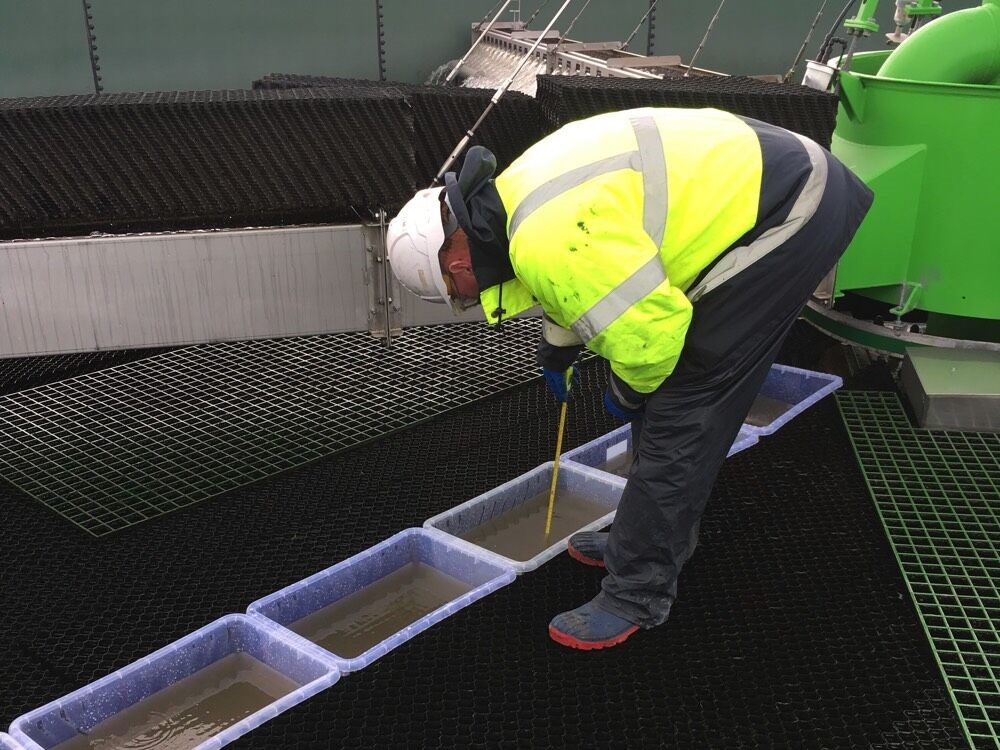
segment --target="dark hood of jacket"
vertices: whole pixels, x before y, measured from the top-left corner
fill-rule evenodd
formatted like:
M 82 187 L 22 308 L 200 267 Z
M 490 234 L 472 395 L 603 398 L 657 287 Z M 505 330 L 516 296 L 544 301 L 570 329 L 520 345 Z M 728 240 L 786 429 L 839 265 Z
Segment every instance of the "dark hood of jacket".
M 515 278 L 509 256 L 509 243 L 506 231 L 507 215 L 494 184 L 493 176 L 496 170 L 496 158 L 489 150 L 481 146 L 474 146 L 468 151 L 459 175 L 449 171 L 445 176 L 445 186 L 448 203 L 460 226 L 468 236 L 472 267 L 480 289 L 483 290 Z

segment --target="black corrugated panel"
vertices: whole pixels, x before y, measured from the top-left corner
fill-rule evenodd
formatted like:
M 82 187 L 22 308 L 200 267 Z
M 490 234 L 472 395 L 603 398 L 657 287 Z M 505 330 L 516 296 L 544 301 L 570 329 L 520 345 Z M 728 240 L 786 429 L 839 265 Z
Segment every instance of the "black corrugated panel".
M 773 124 L 804 135 L 829 148 L 835 124 L 838 100 L 835 95 L 794 84 L 779 84 L 746 77 L 714 77 L 668 78 L 661 80 L 579 76 L 539 76 L 537 94 L 543 113 L 552 127 L 559 127 L 571 121 L 611 111 L 648 106 L 694 108 L 713 107 Z
M 368 80 L 293 74 L 270 74 L 252 83 L 255 89 L 292 89 L 302 87 L 329 87 L 335 90 L 379 90 L 403 97 L 413 110 L 416 133 L 415 149 L 419 181 L 424 185 L 429 184 L 454 147 L 485 110 L 494 94 L 492 90 L 445 86 L 418 85 Z M 546 126 L 537 100 L 518 92 L 508 91 L 481 126 L 470 145 L 482 144 L 497 156 L 498 169 L 502 170 L 529 147 L 545 135 Z
M 304 76 L 273 75 L 256 82 L 256 91 L 168 92 L 12 99 L 0 102 L 0 239 L 132 232 L 356 221 L 383 207 L 392 213 L 418 188 L 429 183 L 449 152 L 488 105 L 492 91 Z M 613 78 L 541 76 L 538 100 L 510 91 L 483 124 L 475 140 L 495 151 L 501 170 L 553 127 L 601 112 L 646 105 L 699 107 L 714 106 L 783 126 L 829 145 L 836 111 L 836 97 L 799 86 L 767 83 L 753 79 L 712 77 L 656 81 Z
M 336 91 L 322 88 L 301 90 L 171 92 L 9 99 L 0 101 L 0 239 L 146 231 L 352 221 L 382 206 L 390 211 L 402 205 L 416 189 L 413 113 L 403 99 L 377 90 Z

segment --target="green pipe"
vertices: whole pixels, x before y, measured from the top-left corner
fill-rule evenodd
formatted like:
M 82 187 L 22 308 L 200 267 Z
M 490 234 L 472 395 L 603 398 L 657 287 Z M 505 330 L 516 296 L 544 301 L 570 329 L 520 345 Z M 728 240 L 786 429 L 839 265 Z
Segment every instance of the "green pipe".
M 941 83 L 992 84 L 1000 77 L 1000 0 L 983 0 L 983 6 L 949 13 L 920 28 L 900 45 L 888 58 L 878 73 L 878 77 Z

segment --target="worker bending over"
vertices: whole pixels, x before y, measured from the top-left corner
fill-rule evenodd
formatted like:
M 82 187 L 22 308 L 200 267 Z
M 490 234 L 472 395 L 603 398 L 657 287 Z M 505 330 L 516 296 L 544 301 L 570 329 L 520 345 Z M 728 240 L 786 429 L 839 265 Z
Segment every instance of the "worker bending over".
M 552 619 L 548 633 L 560 644 L 583 649 L 613 647 L 638 630 L 664 623 L 677 593 L 678 575 L 695 548 L 700 523 L 714 480 L 786 335 L 807 300 L 844 251 L 872 203 L 872 192 L 830 153 L 811 140 L 775 126 L 712 109 L 645 108 L 605 114 L 569 124 L 540 141 L 494 178 L 496 159 L 483 147 L 470 148 L 459 175 L 447 173 L 444 188 L 423 190 L 410 200 L 388 227 L 388 253 L 394 273 L 409 290 L 427 301 L 450 302 L 457 311 L 481 303 L 488 321 L 495 323 L 540 304 L 545 317 L 537 358 L 557 399 L 568 398 L 563 374 L 584 346 L 610 362 L 610 381 L 603 400 L 609 413 L 633 424 L 635 459 L 610 533 L 586 532 L 570 538 L 570 553 L 578 560 L 607 567 L 601 593 L 594 600 Z

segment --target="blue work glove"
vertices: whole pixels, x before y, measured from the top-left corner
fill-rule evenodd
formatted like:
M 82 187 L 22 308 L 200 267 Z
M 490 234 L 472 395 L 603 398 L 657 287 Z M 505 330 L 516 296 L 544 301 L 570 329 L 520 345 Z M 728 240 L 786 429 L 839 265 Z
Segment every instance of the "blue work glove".
M 580 381 L 579 370 L 573 369 L 570 383 L 568 388 L 567 381 L 567 372 L 543 367 L 542 370 L 546 383 L 549 389 L 554 395 L 558 402 L 564 402 L 568 400 L 570 391 L 572 387 L 579 386 Z
M 642 410 L 631 410 L 617 404 L 609 391 L 605 391 L 603 400 L 606 410 L 613 416 L 621 420 L 630 422 L 642 414 Z
M 642 415 L 645 403 L 645 396 L 637 392 L 626 384 L 611 371 L 609 378 L 609 385 L 605 392 L 603 400 L 605 408 L 612 416 L 625 421 L 631 421 Z

